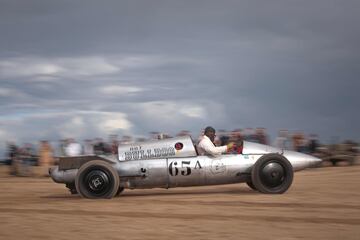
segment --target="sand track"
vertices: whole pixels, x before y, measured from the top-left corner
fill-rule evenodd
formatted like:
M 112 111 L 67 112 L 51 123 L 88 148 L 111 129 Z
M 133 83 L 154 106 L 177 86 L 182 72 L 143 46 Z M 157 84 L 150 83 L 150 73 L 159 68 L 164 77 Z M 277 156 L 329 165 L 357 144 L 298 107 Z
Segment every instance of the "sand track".
M 76 195 L 70 195 L 65 187 L 54 183 L 49 178 L 28 178 L 10 177 L 1 172 L 0 177 L 0 214 L 1 218 L 0 231 L 0 239 L 98 239 L 99 237 L 109 239 L 229 239 L 267 239 L 271 238 L 286 239 L 359 239 L 360 231 L 360 165 L 349 167 L 333 167 L 314 169 L 296 173 L 293 185 L 287 193 L 280 195 L 264 195 L 250 190 L 245 184 L 171 189 L 133 190 L 126 190 L 120 197 L 109 200 L 93 200 L 83 199 Z

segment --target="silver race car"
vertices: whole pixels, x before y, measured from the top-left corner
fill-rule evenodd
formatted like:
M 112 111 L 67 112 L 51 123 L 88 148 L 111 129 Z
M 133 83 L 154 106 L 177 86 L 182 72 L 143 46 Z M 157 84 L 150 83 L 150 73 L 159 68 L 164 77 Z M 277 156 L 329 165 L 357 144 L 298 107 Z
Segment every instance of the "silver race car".
M 190 136 L 181 137 L 123 145 L 118 148 L 118 156 L 97 155 L 70 157 L 63 157 L 59 159 L 59 165 L 49 169 L 49 174 L 55 182 L 65 184 L 72 193 L 77 193 L 86 198 L 111 198 L 121 193 L 124 189 L 169 188 L 191 186 L 199 186 L 238 183 L 247 183 L 249 187 L 262 193 L 279 194 L 286 192 L 293 182 L 293 172 L 317 165 L 321 162 L 321 159 L 305 154 L 275 148 L 270 146 L 244 141 L 240 150 L 232 154 L 224 154 L 217 157 L 199 156 Z

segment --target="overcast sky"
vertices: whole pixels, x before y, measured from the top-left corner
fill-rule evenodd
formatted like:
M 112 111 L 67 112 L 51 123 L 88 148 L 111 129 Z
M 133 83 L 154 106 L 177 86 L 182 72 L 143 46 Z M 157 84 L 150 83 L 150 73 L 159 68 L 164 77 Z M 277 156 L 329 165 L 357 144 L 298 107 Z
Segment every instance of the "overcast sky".
M 281 1 L 237 0 L 206 1 L 186 0 L 130 0 L 98 1 L 72 0 L 66 1 L 0 0 L 0 141 L 3 148 L 6 140 L 29 141 L 44 139 L 55 140 L 72 136 L 80 140 L 90 137 L 106 137 L 109 133 L 145 135 L 154 130 L 167 132 L 173 134 L 185 129 L 198 133 L 204 126 L 211 125 L 218 129 L 229 129 L 251 127 L 266 127 L 273 138 L 278 130 L 284 128 L 319 134 L 325 142 L 332 136 L 360 140 L 360 115 L 359 111 L 360 95 L 360 0 L 314 0 L 310 1 L 288 0 Z

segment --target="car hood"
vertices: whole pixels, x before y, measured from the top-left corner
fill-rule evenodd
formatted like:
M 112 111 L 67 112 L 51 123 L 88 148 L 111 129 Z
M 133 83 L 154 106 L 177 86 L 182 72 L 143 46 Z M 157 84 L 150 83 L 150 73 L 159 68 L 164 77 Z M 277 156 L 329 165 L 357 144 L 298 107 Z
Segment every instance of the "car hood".
M 244 141 L 243 144 L 243 149 L 242 153 L 245 154 L 262 154 L 273 153 L 277 153 L 282 154 L 284 150 L 270 146 L 252 142 Z

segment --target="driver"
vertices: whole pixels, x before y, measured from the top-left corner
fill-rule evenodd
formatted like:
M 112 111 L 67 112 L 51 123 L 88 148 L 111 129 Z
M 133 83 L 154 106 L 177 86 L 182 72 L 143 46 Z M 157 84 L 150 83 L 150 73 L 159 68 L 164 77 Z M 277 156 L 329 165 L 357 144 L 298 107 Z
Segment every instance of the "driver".
M 207 126 L 204 131 L 204 135 L 200 140 L 198 145 L 197 148 L 199 155 L 206 155 L 215 157 L 220 155 L 232 149 L 234 145 L 234 143 L 229 143 L 228 145 L 224 146 L 216 147 L 214 143 L 216 132 L 214 128 L 210 126 Z

